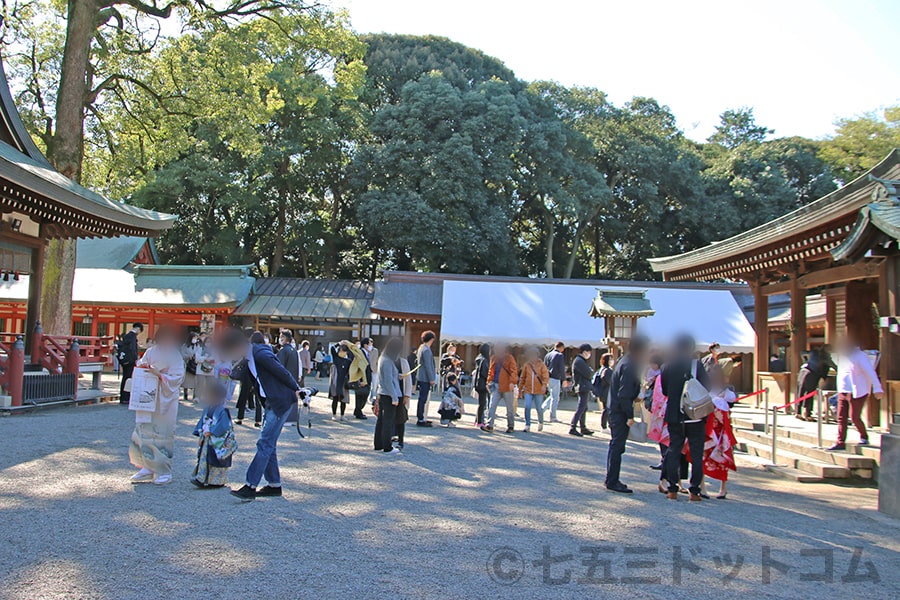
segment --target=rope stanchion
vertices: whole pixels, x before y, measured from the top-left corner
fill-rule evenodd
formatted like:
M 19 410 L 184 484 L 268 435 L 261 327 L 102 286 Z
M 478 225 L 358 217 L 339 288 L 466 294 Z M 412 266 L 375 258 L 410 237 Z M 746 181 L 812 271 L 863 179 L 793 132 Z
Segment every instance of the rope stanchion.
M 779 409 L 785 409 L 815 396 L 819 393 L 818 389 L 783 405 L 772 407 L 772 426 L 771 459 L 773 465 L 777 465 L 777 417 Z M 765 422 L 769 422 L 767 418 Z

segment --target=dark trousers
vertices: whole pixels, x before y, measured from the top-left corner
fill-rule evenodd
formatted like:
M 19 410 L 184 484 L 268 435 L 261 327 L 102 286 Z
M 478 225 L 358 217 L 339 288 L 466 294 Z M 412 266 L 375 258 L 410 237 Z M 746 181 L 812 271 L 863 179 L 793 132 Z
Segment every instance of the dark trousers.
M 366 406 L 371 390 L 369 386 L 361 387 L 355 390 L 355 403 L 354 416 L 359 417 L 364 416 L 364 409 Z
M 611 438 L 608 448 L 606 482 L 606 486 L 614 486 L 620 484 L 620 476 L 622 457 L 626 449 L 626 443 L 629 433 L 630 428 L 627 423 L 629 416 L 618 412 L 611 412 L 609 416 L 609 423 Z
M 255 423 L 260 423 L 262 420 L 262 401 L 258 396 L 255 386 L 250 381 L 242 380 L 239 394 L 237 402 L 237 420 L 243 420 L 248 403 L 253 404 L 255 411 Z
M 393 405 L 391 397 L 386 395 L 379 395 L 377 400 L 379 409 L 377 420 L 375 425 L 374 440 L 374 446 L 376 450 L 382 450 L 389 453 L 393 448 L 391 440 L 393 434 L 397 407 Z
M 337 416 L 338 408 L 340 408 L 340 415 L 343 417 L 345 413 L 347 403 L 336 397 L 332 399 L 332 414 Z
M 868 439 L 866 428 L 862 418 L 862 412 L 867 396 L 856 398 L 852 398 L 851 394 L 842 393 L 838 395 L 838 410 L 837 414 L 838 426 L 838 443 L 845 443 L 848 429 L 848 421 L 852 421 L 859 433 L 861 439 L 866 440 Z
M 485 390 L 476 390 L 478 399 L 478 406 L 476 420 L 476 424 L 484 424 L 484 419 L 487 402 L 488 392 L 485 388 Z
M 582 430 L 586 429 L 586 414 L 588 409 L 588 405 L 591 395 L 590 389 L 586 386 L 580 386 L 578 394 L 579 397 L 579 401 L 571 422 L 571 426 L 573 429 L 580 426 Z
M 703 476 L 703 463 L 704 447 L 706 436 L 706 420 L 704 419 L 698 422 L 675 424 L 669 424 L 670 442 L 666 456 L 664 468 L 669 485 L 669 492 L 677 492 L 679 488 L 684 443 L 687 441 L 690 453 L 691 463 L 690 484 L 689 491 L 694 494 L 699 494 Z
M 665 466 L 666 455 L 669 447 L 661 443 L 659 445 L 661 456 L 661 462 L 663 466 L 660 473 L 660 482 L 668 481 Z M 682 453 L 680 457 L 680 480 L 687 479 L 689 471 L 687 457 Z
M 431 389 L 431 384 L 420 380 L 417 384 L 418 391 L 419 393 L 417 407 L 417 421 L 421 422 L 426 420 L 425 411 Z
M 122 377 L 120 385 L 120 404 L 129 404 L 130 400 L 130 392 L 125 391 L 126 382 L 132 377 L 135 366 L 134 364 L 121 364 L 122 372 Z

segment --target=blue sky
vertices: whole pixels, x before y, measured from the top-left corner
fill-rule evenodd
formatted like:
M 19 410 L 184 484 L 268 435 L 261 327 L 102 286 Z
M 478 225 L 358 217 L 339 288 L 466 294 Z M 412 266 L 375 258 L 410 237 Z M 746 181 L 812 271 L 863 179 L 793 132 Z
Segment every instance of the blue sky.
M 758 122 L 775 130 L 775 136 L 801 135 L 819 139 L 834 132 L 834 120 L 900 103 L 900 53 L 896 41 L 900 12 L 899 0 L 843 0 L 674 1 L 484 0 L 333 0 L 334 6 L 347 8 L 356 31 L 443 35 L 503 60 L 522 80 L 551 79 L 567 85 L 593 86 L 605 91 L 616 104 L 638 95 L 651 96 L 670 107 L 687 135 L 700 141 L 710 134 L 723 109 L 753 106 Z

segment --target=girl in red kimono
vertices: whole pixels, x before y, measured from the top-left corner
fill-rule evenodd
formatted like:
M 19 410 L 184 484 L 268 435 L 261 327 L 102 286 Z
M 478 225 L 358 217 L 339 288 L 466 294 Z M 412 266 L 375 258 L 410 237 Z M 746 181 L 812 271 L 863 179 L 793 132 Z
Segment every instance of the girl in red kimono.
M 716 408 L 707 420 L 706 442 L 704 448 L 704 459 L 703 463 L 704 475 L 708 478 L 720 481 L 721 485 L 717 498 L 724 500 L 727 496 L 727 488 L 728 470 L 736 471 L 736 465 L 734 459 L 734 446 L 736 442 L 730 420 L 730 408 L 735 400 L 735 393 L 726 387 L 722 392 L 713 395 L 713 401 Z

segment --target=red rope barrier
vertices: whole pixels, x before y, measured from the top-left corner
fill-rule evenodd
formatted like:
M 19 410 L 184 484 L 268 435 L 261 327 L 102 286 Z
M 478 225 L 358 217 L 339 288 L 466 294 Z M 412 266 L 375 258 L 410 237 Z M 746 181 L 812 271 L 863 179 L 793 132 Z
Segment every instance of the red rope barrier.
M 815 390 L 793 401 L 783 405 L 774 407 L 775 410 L 784 409 L 799 403 L 814 396 L 818 394 L 818 390 Z
M 765 393 L 767 390 L 763 389 L 758 391 L 757 391 L 740 397 L 735 400 L 735 402 L 739 402 L 746 399 Z

